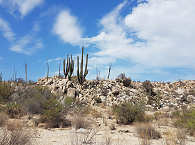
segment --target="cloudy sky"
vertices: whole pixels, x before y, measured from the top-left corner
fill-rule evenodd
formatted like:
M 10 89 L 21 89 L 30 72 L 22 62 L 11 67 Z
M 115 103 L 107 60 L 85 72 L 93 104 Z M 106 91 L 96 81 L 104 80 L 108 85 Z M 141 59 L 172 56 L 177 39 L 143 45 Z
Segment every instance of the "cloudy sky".
M 0 0 L 0 72 L 2 72 L 5 79 L 10 79 L 15 71 L 18 77 L 24 77 L 24 65 L 28 63 L 29 78 L 35 80 L 46 75 L 46 62 L 49 62 L 50 70 L 50 75 L 54 75 L 58 70 L 58 66 L 61 60 L 68 54 L 72 54 L 75 57 L 80 54 L 82 45 L 85 47 L 85 52 L 89 53 L 89 70 L 88 79 L 95 79 L 97 72 L 99 72 L 102 78 L 106 78 L 109 65 L 112 64 L 111 77 L 113 79 L 119 74 L 123 72 L 134 80 L 173 81 L 183 79 L 195 79 L 195 0 L 101 0 L 21 0 Z

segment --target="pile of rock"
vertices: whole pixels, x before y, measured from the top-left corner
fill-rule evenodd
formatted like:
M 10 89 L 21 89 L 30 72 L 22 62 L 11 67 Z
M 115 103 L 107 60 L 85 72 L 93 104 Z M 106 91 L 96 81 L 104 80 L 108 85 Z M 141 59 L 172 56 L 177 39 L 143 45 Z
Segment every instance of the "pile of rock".
M 119 104 L 120 102 L 130 101 L 135 103 L 142 100 L 147 104 L 149 100 L 150 96 L 146 94 L 144 89 L 142 86 L 142 82 L 130 82 L 132 83 L 129 87 L 125 87 L 121 81 L 115 80 L 87 80 L 81 85 L 75 81 L 70 81 L 67 79 L 60 78 L 56 77 L 38 79 L 37 85 L 47 86 L 51 91 L 53 93 L 61 96 L 59 100 L 62 102 L 66 96 L 76 98 L 89 104 L 94 105 L 101 102 L 107 105 Z M 149 104 L 146 106 L 150 109 L 160 109 L 167 108 L 172 109 L 179 108 L 182 106 L 188 106 L 195 103 L 195 81 L 181 81 L 177 82 L 169 83 L 159 82 L 151 82 L 157 95 L 156 97 L 159 97 L 158 104 Z

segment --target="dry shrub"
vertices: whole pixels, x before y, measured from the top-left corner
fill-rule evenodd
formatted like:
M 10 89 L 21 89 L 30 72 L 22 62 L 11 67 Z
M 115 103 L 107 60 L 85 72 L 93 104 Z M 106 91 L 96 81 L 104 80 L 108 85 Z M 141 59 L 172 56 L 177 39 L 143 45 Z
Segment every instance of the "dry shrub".
M 19 118 L 25 114 L 24 109 L 23 111 L 22 105 L 16 103 L 16 102 L 14 103 L 8 103 L 6 107 L 6 111 L 9 116 L 11 117 L 9 118 Z
M 140 138 L 154 139 L 158 139 L 162 137 L 161 136 L 160 132 L 157 131 L 151 124 L 145 123 L 143 124 L 137 124 L 136 126 L 136 130 Z
M 178 144 L 179 145 L 186 145 L 186 131 L 183 129 L 177 129 L 176 136 Z
M 73 114 L 72 122 L 71 123 L 74 128 L 77 129 L 83 128 L 86 129 L 90 127 L 90 125 L 89 121 L 86 120 L 82 115 L 83 114 L 78 113 L 74 115 Z
M 114 105 L 113 108 L 113 110 L 112 110 L 114 114 L 116 117 L 117 123 L 126 124 L 130 124 L 134 122 L 135 121 L 144 121 L 145 109 L 145 107 L 143 103 L 141 101 L 140 103 L 138 102 L 135 104 L 134 104 L 130 102 L 126 102 L 118 105 Z
M 92 145 L 96 143 L 95 141 L 96 133 L 97 135 L 97 130 L 93 129 L 91 129 L 81 134 L 79 134 L 76 132 L 75 131 L 71 137 L 70 136 L 71 140 L 71 145 L 85 145 L 87 144 Z
M 90 113 L 93 117 L 97 119 L 97 118 L 101 118 L 102 116 L 101 112 L 98 112 L 96 109 L 92 108 L 88 108 L 90 109 Z
M 155 119 L 154 115 L 146 114 L 144 116 L 144 122 L 151 122 Z
M 0 137 L 0 145 L 30 145 L 34 144 L 32 143 L 32 139 L 34 135 L 34 132 L 32 130 L 21 128 L 16 128 L 12 130 L 9 130 L 5 128 L 6 129 L 3 129 L 2 135 Z
M 51 128 L 55 128 L 67 126 L 69 125 L 69 122 L 66 120 L 63 106 L 56 100 L 58 99 L 52 98 L 48 100 L 44 103 L 43 107 L 44 109 L 40 119 L 40 122 L 45 123 L 47 123 L 48 127 Z
M 4 112 L 0 112 L 0 127 L 4 126 L 7 122 L 8 118 L 8 115 L 5 113 Z
M 186 145 L 186 135 L 185 130 L 177 129 L 178 130 L 173 130 L 169 129 L 166 133 L 166 135 L 164 141 L 164 145 Z

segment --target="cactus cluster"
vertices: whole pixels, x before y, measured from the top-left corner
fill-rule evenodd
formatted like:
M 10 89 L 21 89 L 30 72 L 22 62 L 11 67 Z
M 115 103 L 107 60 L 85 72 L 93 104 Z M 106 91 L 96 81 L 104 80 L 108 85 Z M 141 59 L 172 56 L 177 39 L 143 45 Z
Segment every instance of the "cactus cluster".
M 88 66 L 88 53 L 86 56 L 85 71 L 83 69 L 83 64 L 84 66 L 83 62 L 85 61 L 83 59 L 84 55 L 83 57 L 84 52 L 84 48 L 82 46 L 82 54 L 81 58 L 80 71 L 79 70 L 79 56 L 77 56 L 77 77 L 80 84 L 82 84 L 84 82 L 86 77 L 88 73 L 87 64 Z
M 73 76 L 74 68 L 74 60 L 72 58 L 72 54 L 70 58 L 68 54 L 67 57 L 67 59 L 64 59 L 63 64 L 63 70 L 65 78 L 67 78 L 68 75 L 68 79 L 71 80 L 72 74 Z
M 87 67 L 88 65 L 88 53 L 86 56 L 85 70 L 83 69 L 84 63 L 84 47 L 82 47 L 82 52 L 81 61 L 81 65 L 79 62 L 79 56 L 77 56 L 77 78 L 79 83 L 82 84 L 83 84 L 88 73 Z M 73 75 L 74 69 L 74 61 L 71 54 L 70 58 L 68 54 L 67 59 L 64 59 L 63 62 L 63 70 L 65 78 L 69 77 L 68 78 L 70 81 L 72 76 Z

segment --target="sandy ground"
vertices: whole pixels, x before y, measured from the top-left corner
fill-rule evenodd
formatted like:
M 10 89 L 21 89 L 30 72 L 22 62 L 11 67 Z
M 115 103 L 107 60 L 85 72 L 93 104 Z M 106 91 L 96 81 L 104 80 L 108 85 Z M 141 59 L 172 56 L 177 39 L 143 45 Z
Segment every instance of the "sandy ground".
M 36 139 L 36 143 L 39 145 L 82 145 L 78 143 L 80 143 L 85 139 L 87 138 L 87 134 L 88 130 L 82 129 L 80 129 L 76 131 L 74 129 L 68 128 L 66 129 L 53 129 L 49 130 L 43 129 L 38 129 L 39 135 Z M 132 126 L 125 126 L 113 131 L 105 129 L 106 128 L 97 130 L 95 136 L 94 136 L 92 141 L 94 142 L 93 145 L 140 145 L 140 140 L 135 132 L 135 128 Z M 157 140 L 151 140 L 151 145 L 164 145 L 164 139 L 159 139 Z M 186 145 L 195 145 L 195 139 L 191 137 L 188 137 L 187 140 Z M 106 144 L 106 140 L 110 140 L 112 144 Z M 90 139 L 90 134 L 89 137 Z

